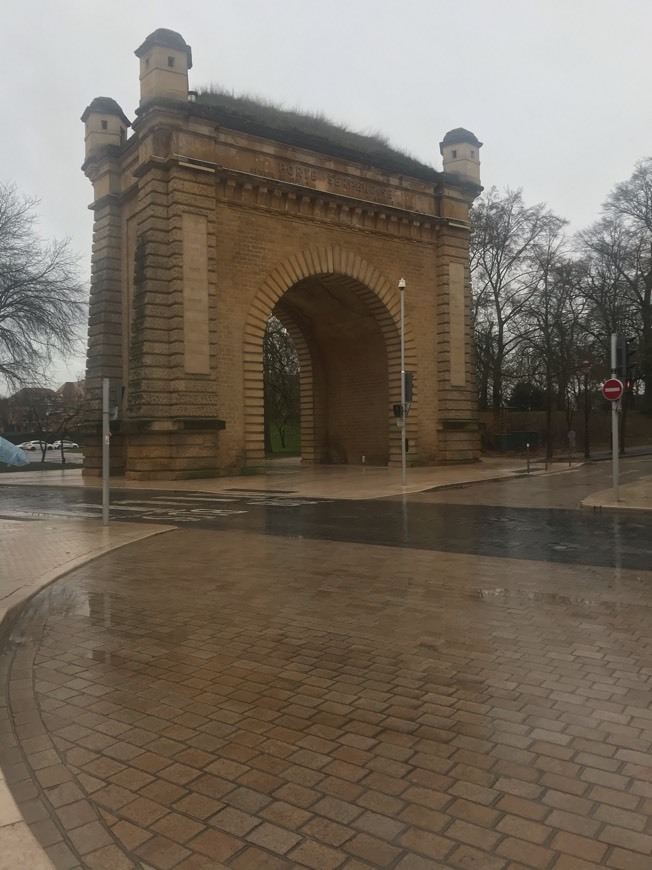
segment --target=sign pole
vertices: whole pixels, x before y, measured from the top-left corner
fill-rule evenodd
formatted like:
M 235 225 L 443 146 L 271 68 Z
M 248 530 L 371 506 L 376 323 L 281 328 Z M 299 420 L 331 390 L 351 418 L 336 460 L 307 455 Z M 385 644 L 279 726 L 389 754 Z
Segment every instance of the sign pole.
M 110 411 L 109 407 L 110 389 L 110 383 L 108 378 L 103 378 L 102 383 L 102 519 L 103 525 L 109 525 L 109 484 L 110 456 L 109 452 L 110 446 Z
M 402 487 L 406 488 L 406 474 L 407 470 L 406 449 L 406 411 L 405 366 L 405 333 L 404 310 L 404 299 L 406 283 L 404 278 L 401 278 L 398 285 L 400 293 L 400 355 L 401 377 L 401 479 Z
M 619 500 L 619 431 L 618 420 L 617 401 L 612 401 L 612 469 L 613 499 L 616 504 Z M 616 377 L 617 367 L 617 334 L 611 334 L 611 367 L 612 377 Z

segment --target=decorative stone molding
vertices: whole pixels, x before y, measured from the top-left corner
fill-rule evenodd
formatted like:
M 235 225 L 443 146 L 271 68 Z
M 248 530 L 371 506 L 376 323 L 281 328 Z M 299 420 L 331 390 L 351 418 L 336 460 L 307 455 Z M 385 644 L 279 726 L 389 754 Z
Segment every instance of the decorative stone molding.
M 362 259 L 354 252 L 337 246 L 309 249 L 282 262 L 268 275 L 249 309 L 244 332 L 245 440 L 246 455 L 251 462 L 264 458 L 264 413 L 262 392 L 263 342 L 267 322 L 276 305 L 287 291 L 304 279 L 321 275 L 336 275 L 347 279 L 351 290 L 364 299 L 379 324 L 386 346 L 390 395 L 400 396 L 400 293 L 373 265 Z M 311 368 L 309 351 L 296 326 L 290 334 L 298 343 L 302 368 L 302 412 L 311 410 L 312 392 L 307 387 L 313 378 L 304 374 L 304 367 Z M 405 350 L 406 370 L 415 372 L 417 368 L 415 340 L 410 319 L 405 317 Z M 412 418 L 408 418 L 408 431 L 416 448 L 416 427 L 413 423 L 418 414 L 418 378 L 411 410 Z M 400 436 L 390 428 L 390 463 L 400 462 Z M 314 442 L 308 441 L 309 450 L 304 455 L 303 448 L 304 429 L 302 425 L 302 456 L 307 462 L 314 459 Z M 388 426 L 393 422 L 393 412 L 389 406 L 387 410 Z M 312 421 L 312 414 L 307 418 Z

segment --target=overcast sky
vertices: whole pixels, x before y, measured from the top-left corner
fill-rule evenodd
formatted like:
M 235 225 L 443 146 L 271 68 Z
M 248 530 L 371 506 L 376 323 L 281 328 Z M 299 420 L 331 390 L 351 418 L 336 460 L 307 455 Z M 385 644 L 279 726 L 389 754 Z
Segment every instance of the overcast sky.
M 81 113 L 95 96 L 114 97 L 130 119 L 139 100 L 138 61 L 132 52 L 159 26 L 179 31 L 193 49 L 190 88 L 211 84 L 263 96 L 292 107 L 319 111 L 360 131 L 379 131 L 423 161 L 441 168 L 438 144 L 446 131 L 462 125 L 483 140 L 481 176 L 484 187 L 522 187 L 527 203 L 544 201 L 578 230 L 598 217 L 602 200 L 615 183 L 629 176 L 637 159 L 652 155 L 652 113 L 650 109 L 652 0 L 374 0 L 135 0 L 24 0 L 14 5 L 2 0 L 0 106 L 4 123 L 0 144 L 0 179 L 15 182 L 26 194 L 39 197 L 42 235 L 70 237 L 89 274 L 92 225 L 91 186 L 80 171 L 84 150 Z M 72 378 L 83 369 L 83 357 L 59 366 L 53 373 L 55 383 Z

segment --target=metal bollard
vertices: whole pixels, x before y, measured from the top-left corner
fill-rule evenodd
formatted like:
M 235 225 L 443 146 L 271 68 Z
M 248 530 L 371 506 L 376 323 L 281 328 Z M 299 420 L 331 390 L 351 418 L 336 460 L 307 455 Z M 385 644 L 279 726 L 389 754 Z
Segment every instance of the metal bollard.
M 530 447 L 529 443 L 526 443 L 526 454 L 527 470 L 527 474 L 530 474 Z

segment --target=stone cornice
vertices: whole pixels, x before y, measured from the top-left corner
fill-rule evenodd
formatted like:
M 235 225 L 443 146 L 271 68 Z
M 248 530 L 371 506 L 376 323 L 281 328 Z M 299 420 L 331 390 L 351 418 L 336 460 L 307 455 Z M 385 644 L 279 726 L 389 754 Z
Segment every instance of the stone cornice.
M 91 152 L 84 161 L 81 168 L 85 175 L 91 182 L 103 171 L 122 173 L 126 164 L 137 153 L 138 143 L 136 137 L 132 136 L 124 145 L 106 145 Z
M 258 192 L 264 190 L 275 194 L 279 193 L 328 204 L 337 203 L 350 209 L 358 209 L 371 210 L 397 216 L 404 220 L 426 220 L 433 223 L 437 223 L 443 220 L 433 213 L 421 212 L 391 204 L 316 188 L 295 182 L 285 181 L 244 171 L 216 165 L 214 169 L 216 178 L 225 182 L 225 189 L 234 192 L 234 188 L 247 188 Z M 193 163 L 188 162 L 188 158 L 176 157 L 179 166 L 190 169 L 201 169 Z M 207 171 L 207 167 L 201 167 L 202 171 Z M 257 201 L 249 204 L 262 204 Z M 229 198 L 234 199 L 233 194 Z
M 120 166 L 119 160 L 123 152 L 123 146 L 115 145 L 105 145 L 94 150 L 83 162 L 81 168 L 84 173 L 90 178 L 90 168 L 104 163 L 112 163 L 118 170 Z
M 470 231 L 469 223 L 459 219 L 409 209 L 346 195 L 243 171 L 180 155 L 173 155 L 166 158 L 152 156 L 136 168 L 133 174 L 140 179 L 153 168 L 168 172 L 175 167 L 195 173 L 206 181 L 207 176 L 213 176 L 217 199 L 239 207 L 267 211 L 271 210 L 281 215 L 321 221 L 364 231 L 379 232 L 427 243 L 432 243 L 441 231 L 466 234 Z M 439 208 L 437 201 L 446 194 L 439 188 L 433 193 L 435 208 Z M 133 184 L 120 198 L 134 193 Z
M 111 193 L 101 197 L 89 204 L 88 208 L 89 210 L 98 211 L 107 206 L 119 206 L 121 202 L 122 198 L 120 195 Z
M 464 222 L 451 220 L 434 214 L 421 212 L 294 183 L 221 166 L 181 155 L 164 158 L 152 156 L 135 170 L 134 174 L 141 179 L 152 168 L 169 170 L 178 167 L 204 177 L 212 175 L 219 199 L 238 206 L 260 210 L 272 210 L 281 214 L 319 220 L 364 230 L 378 231 L 426 242 L 433 241 L 440 227 L 452 226 L 456 229 L 465 229 Z

